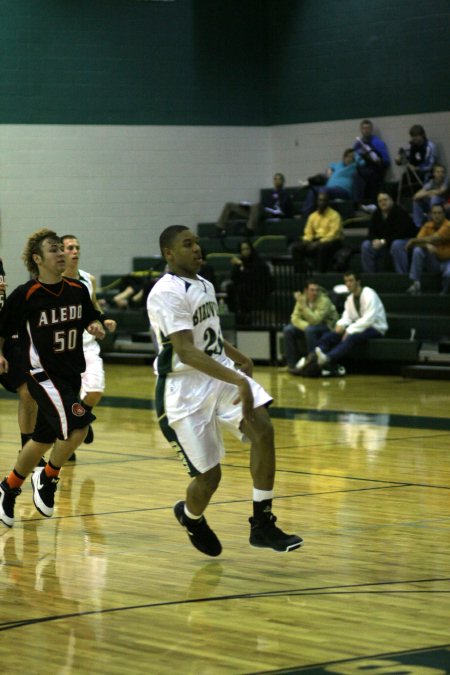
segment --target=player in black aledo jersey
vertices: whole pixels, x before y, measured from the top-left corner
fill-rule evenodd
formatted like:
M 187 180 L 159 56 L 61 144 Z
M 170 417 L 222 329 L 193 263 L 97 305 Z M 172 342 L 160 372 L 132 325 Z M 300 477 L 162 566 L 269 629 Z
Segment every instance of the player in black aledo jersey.
M 14 504 L 25 478 L 31 473 L 45 452 L 53 446 L 47 465 L 35 470 L 32 477 L 34 504 L 42 515 L 49 517 L 53 514 L 54 496 L 61 467 L 84 440 L 89 425 L 96 417 L 82 406 L 79 397 L 81 374 L 85 369 L 82 338 L 83 330 L 87 330 L 99 340 L 106 334 L 100 321 L 101 315 L 94 307 L 86 287 L 78 280 L 64 278 L 65 258 L 61 241 L 54 231 L 42 229 L 29 237 L 23 255 L 24 262 L 33 278 L 17 288 L 7 297 L 0 319 L 0 374 L 8 371 L 8 363 L 2 350 L 5 339 L 17 332 L 29 390 L 38 405 L 37 421 L 31 440 L 25 444 L 12 471 L 0 484 L 0 522 L 10 528 L 14 523 Z

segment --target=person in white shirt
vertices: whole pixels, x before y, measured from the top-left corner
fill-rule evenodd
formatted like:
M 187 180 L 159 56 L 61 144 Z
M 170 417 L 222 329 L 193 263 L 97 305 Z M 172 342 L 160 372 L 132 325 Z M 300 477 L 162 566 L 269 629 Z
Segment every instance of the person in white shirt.
M 388 328 L 385 310 L 382 301 L 374 290 L 369 287 L 362 287 L 359 275 L 348 271 L 344 276 L 344 282 L 349 292 L 342 316 L 337 322 L 333 331 L 329 331 L 322 336 L 314 352 L 308 357 L 309 361 L 314 360 L 321 367 L 336 366 L 344 357 L 348 355 L 355 346 L 364 343 L 370 339 L 383 337 Z

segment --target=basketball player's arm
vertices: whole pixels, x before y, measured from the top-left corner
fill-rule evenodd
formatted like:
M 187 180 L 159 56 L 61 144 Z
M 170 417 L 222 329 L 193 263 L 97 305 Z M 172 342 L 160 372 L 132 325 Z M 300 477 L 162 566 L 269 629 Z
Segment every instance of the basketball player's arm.
M 105 337 L 105 331 L 100 321 L 98 320 L 94 320 L 96 321 L 93 321 L 88 325 L 86 329 L 88 333 L 95 337 L 96 339 L 101 340 Z
M 170 334 L 169 337 L 174 350 L 182 362 L 203 373 L 217 379 L 237 386 L 238 390 L 238 394 L 236 398 L 233 402 L 236 404 L 241 402 L 244 419 L 251 420 L 253 417 L 253 396 L 249 383 L 245 377 L 237 371 L 223 365 L 195 346 L 192 331 L 188 330 L 182 330 Z
M 96 296 L 96 280 L 95 276 L 89 274 L 91 281 L 93 290 L 91 299 L 94 306 L 103 316 L 103 311 L 100 305 Z M 115 320 L 106 318 L 102 316 L 101 321 L 105 329 L 109 332 L 113 332 L 117 329 L 117 324 Z
M 87 288 L 84 284 L 80 284 L 80 290 L 82 297 L 82 309 L 83 325 L 86 331 L 98 340 L 102 340 L 105 336 L 105 330 L 100 319 L 101 313 L 94 305 L 89 292 Z
M 6 359 L 3 355 L 3 348 L 5 340 L 6 339 L 0 336 L 0 374 L 3 374 L 8 372 L 8 363 Z
M 251 377 L 253 373 L 253 361 L 248 357 L 241 352 L 233 345 L 225 339 L 223 340 L 224 348 L 225 352 L 228 357 L 233 360 L 237 368 L 238 368 L 247 375 Z

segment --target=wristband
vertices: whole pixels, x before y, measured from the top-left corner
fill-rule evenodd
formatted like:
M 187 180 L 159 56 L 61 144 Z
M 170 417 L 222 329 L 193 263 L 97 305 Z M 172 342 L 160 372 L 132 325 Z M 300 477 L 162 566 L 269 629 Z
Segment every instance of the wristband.
M 101 314 L 99 320 L 103 327 L 105 321 L 111 319 L 109 318 L 112 318 L 105 314 Z

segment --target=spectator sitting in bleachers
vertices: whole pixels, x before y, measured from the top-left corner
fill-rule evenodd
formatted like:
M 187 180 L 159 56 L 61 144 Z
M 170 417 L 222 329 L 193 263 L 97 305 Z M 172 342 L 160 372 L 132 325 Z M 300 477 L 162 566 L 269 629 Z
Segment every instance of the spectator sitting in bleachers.
M 227 295 L 227 304 L 230 311 L 236 313 L 238 322 L 247 323 L 251 320 L 251 311 L 259 309 L 266 309 L 268 302 L 268 298 L 274 287 L 274 282 L 271 271 L 268 265 L 259 255 L 250 242 L 245 241 L 241 243 L 239 256 L 233 256 L 230 260 L 231 268 L 231 280 L 225 283 L 225 288 Z
M 415 225 L 419 229 L 427 221 L 431 207 L 436 204 L 441 204 L 446 202 L 446 198 L 449 194 L 450 188 L 449 179 L 446 173 L 446 168 L 440 164 L 434 164 L 432 171 L 432 176 L 413 197 L 413 217 Z
M 302 374 L 301 370 L 308 364 L 316 364 L 322 371 L 326 369 L 331 374 L 345 374 L 345 369 L 338 363 L 352 351 L 355 346 L 365 343 L 370 339 L 383 337 L 388 328 L 385 310 L 382 301 L 372 288 L 362 286 L 359 275 L 348 271 L 344 276 L 344 282 L 349 292 L 342 316 L 337 322 L 333 331 L 328 331 L 322 335 L 316 349 L 298 363 L 299 370 L 298 374 Z
M 390 254 L 396 273 L 408 274 L 409 266 L 408 256 L 405 246 L 409 238 L 415 235 L 416 229 L 411 218 L 403 208 L 395 203 L 390 195 L 385 192 L 380 192 L 377 196 L 378 207 L 372 215 L 369 227 L 368 238 L 361 244 L 361 259 L 363 272 L 373 273 L 379 271 L 388 254 Z
M 353 200 L 353 184 L 355 175 L 359 164 L 365 164 L 364 160 L 355 154 L 351 148 L 344 151 L 342 161 L 329 163 L 330 164 L 325 174 L 319 174 L 310 178 L 306 181 L 299 181 L 303 187 L 309 186 L 305 201 L 302 206 L 301 211 L 302 215 L 306 218 L 317 208 L 317 197 L 320 191 L 326 193 L 330 200 L 336 199 L 349 200 Z
M 125 310 L 128 308 L 135 309 L 141 308 L 146 306 L 146 301 L 148 294 L 156 281 L 158 277 L 152 274 L 141 271 L 132 273 L 121 278 L 119 286 L 119 292 L 109 300 L 110 305 L 118 309 Z
M 121 278 L 118 289 L 118 293 L 111 298 L 111 304 L 119 309 L 127 309 L 130 305 L 139 304 L 139 297 L 142 290 L 142 276 L 140 275 L 129 274 Z
M 327 331 L 334 329 L 338 316 L 336 309 L 324 289 L 319 286 L 314 280 L 308 280 L 303 291 L 295 291 L 294 296 L 296 302 L 288 324 L 283 328 L 285 357 L 288 370 L 294 374 L 300 357 L 313 351 L 318 344 L 320 336 Z
M 386 171 L 390 165 L 390 158 L 387 146 L 379 137 L 373 134 L 373 124 L 369 119 L 363 119 L 360 124 L 360 136 L 356 138 L 353 148 L 357 156 L 365 162 L 358 165 L 358 169 L 354 177 L 353 193 L 355 201 L 362 203 L 371 203 L 375 202 L 376 196 L 381 189 Z
M 317 201 L 318 209 L 308 217 L 303 236 L 300 241 L 291 246 L 291 250 L 295 269 L 300 272 L 308 271 L 308 265 L 307 258 L 315 258 L 319 272 L 327 272 L 331 267 L 334 254 L 342 246 L 343 232 L 341 215 L 329 206 L 329 198 L 326 192 L 320 192 Z
M 273 177 L 273 190 L 260 202 L 255 203 L 244 201 L 238 203 L 232 202 L 227 202 L 223 208 L 222 212 L 216 225 L 219 234 L 224 234 L 226 231 L 226 225 L 232 216 L 237 216 L 247 221 L 246 226 L 248 234 L 253 235 L 257 229 L 260 220 L 265 219 L 288 218 L 293 216 L 293 206 L 290 194 L 284 187 L 285 182 L 285 178 L 282 173 L 276 172 Z
M 404 167 L 405 170 L 399 182 L 399 197 L 404 196 L 412 197 L 414 193 L 431 177 L 432 168 L 437 161 L 435 145 L 427 137 L 423 126 L 415 124 L 409 129 L 410 141 L 407 148 L 401 147 L 395 160 L 396 164 Z
M 450 221 L 446 219 L 444 204 L 435 204 L 431 210 L 431 220 L 423 225 L 416 237 L 408 241 L 406 246 L 408 250 L 412 250 L 412 258 L 410 270 L 410 278 L 413 282 L 406 292 L 413 295 L 421 293 L 421 279 L 424 272 L 442 272 L 442 294 L 448 294 L 450 290 Z

